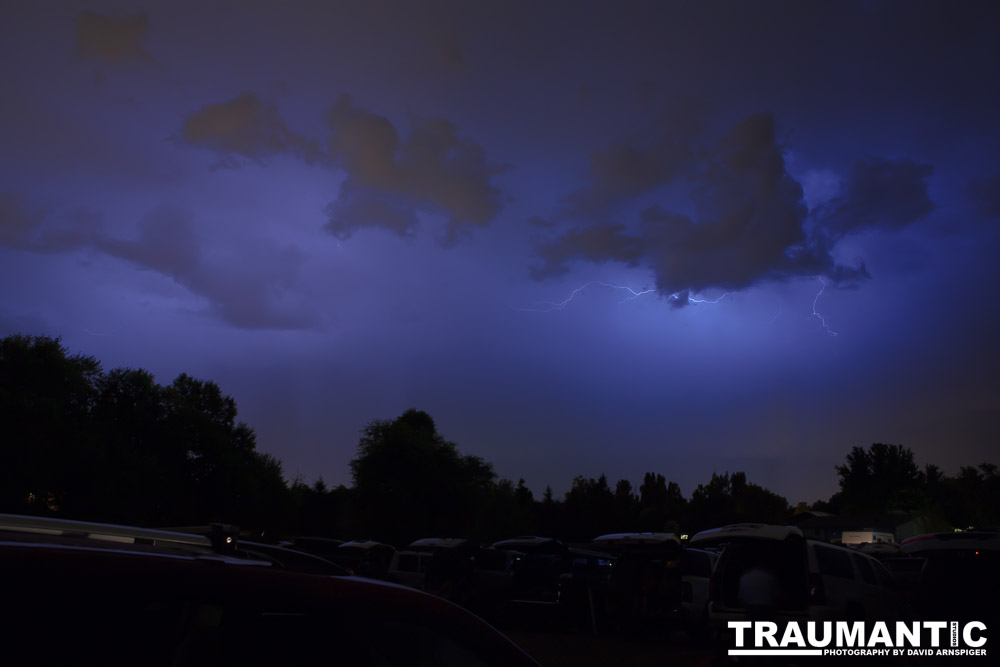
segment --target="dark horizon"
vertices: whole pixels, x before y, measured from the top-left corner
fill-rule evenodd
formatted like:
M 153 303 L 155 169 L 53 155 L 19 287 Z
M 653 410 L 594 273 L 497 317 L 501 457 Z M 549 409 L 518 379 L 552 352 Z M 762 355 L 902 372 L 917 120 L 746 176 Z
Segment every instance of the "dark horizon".
M 648 470 L 681 482 L 686 496 L 715 472 L 736 471 L 795 502 L 827 498 L 837 489 L 834 469 L 852 447 L 896 443 L 948 472 L 993 459 L 1000 439 L 1000 310 L 993 306 L 1000 277 L 1000 129 L 1000 7 L 994 2 L 664 3 L 390 2 L 199 4 L 96 0 L 88 4 L 8 2 L 0 22 L 3 91 L 0 130 L 0 334 L 58 335 L 73 353 L 93 354 L 109 368 L 145 368 L 166 384 L 182 373 L 215 382 L 234 398 L 263 451 L 283 461 L 286 475 L 347 485 L 359 434 L 372 419 L 392 419 L 413 407 L 433 415 L 440 434 L 534 490 L 568 491 L 572 475 L 639 481 Z
M 105 369 L 96 357 L 70 353 L 57 338 L 17 336 L 0 337 L 0 415 L 5 443 L 0 478 L 0 511 L 158 527 L 177 525 L 237 524 L 255 534 L 310 534 L 340 537 L 393 537 L 392 545 L 431 535 L 502 538 L 534 532 L 566 539 L 591 539 L 592 535 L 628 531 L 691 533 L 737 522 L 785 524 L 802 511 L 829 513 L 866 522 L 886 522 L 895 531 L 895 514 L 926 531 L 961 529 L 1000 529 L 994 498 L 1000 489 L 997 463 L 980 462 L 951 475 L 932 462 L 918 462 L 911 449 L 886 442 L 852 447 L 835 468 L 838 492 L 811 502 L 791 500 L 749 478 L 743 471 L 715 471 L 688 493 L 661 472 L 645 471 L 641 482 L 575 473 L 568 491 L 534 493 L 521 477 L 503 478 L 488 459 L 468 454 L 440 432 L 432 415 L 412 408 L 392 419 L 374 419 L 365 426 L 350 462 L 351 484 L 330 486 L 320 477 L 311 482 L 284 472 L 282 461 L 260 448 L 253 428 L 241 420 L 237 403 L 219 384 L 183 374 L 163 385 L 143 368 Z

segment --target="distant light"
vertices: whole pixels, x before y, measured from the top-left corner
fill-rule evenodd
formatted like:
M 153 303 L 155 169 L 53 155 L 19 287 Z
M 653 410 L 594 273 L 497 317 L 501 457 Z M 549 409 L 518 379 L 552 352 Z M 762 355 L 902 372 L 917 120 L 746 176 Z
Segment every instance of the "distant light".
M 226 537 L 226 542 L 227 544 L 231 544 L 233 542 L 233 538 L 230 536 L 228 537 Z
M 687 540 L 689 539 L 689 535 L 687 534 L 682 534 L 680 537 L 681 540 Z

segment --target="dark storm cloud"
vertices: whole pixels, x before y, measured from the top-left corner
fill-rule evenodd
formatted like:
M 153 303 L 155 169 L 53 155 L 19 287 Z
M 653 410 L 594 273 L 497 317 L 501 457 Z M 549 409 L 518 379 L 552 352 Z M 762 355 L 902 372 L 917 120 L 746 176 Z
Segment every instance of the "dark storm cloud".
M 631 232 L 622 224 L 600 224 L 570 232 L 537 249 L 543 265 L 531 268 L 535 279 L 567 272 L 569 260 L 580 259 L 595 262 L 613 260 L 629 265 L 643 264 L 653 270 L 658 290 L 681 306 L 688 300 L 674 298 L 688 290 L 698 292 L 712 287 L 738 291 L 764 280 L 782 280 L 793 276 L 824 274 L 839 281 L 855 281 L 866 276 L 863 265 L 848 267 L 838 265 L 831 256 L 832 244 L 821 233 L 810 237 L 803 229 L 807 214 L 801 186 L 787 173 L 782 148 L 775 142 L 775 124 L 772 114 L 760 112 L 737 123 L 717 144 L 704 152 L 706 162 L 688 176 L 695 217 L 652 206 L 641 213 L 638 228 Z M 646 175 L 625 180 L 633 185 L 654 183 L 664 172 L 658 168 L 639 168 L 636 173 Z M 624 195 L 627 189 L 619 187 L 618 194 Z
M 988 219 L 1000 219 L 1000 174 L 989 179 L 977 181 L 974 181 L 969 187 L 969 193 L 976 207 L 979 214 Z
M 411 205 L 402 197 L 403 201 L 392 201 L 393 197 L 376 190 L 360 187 L 353 183 L 345 182 L 342 186 L 337 200 L 329 204 L 325 210 L 329 221 L 325 228 L 340 239 L 346 239 L 358 229 L 372 227 L 382 227 L 404 238 L 411 238 L 418 223 L 418 219 Z
M 88 245 L 101 226 L 99 217 L 88 211 L 77 211 L 71 214 L 69 222 L 61 225 L 50 221 L 47 213 L 43 208 L 33 205 L 20 193 L 5 192 L 0 194 L 0 245 L 16 249 L 39 253 L 52 253 L 70 251 Z
M 30 249 L 38 244 L 38 233 L 45 218 L 44 212 L 37 210 L 31 210 L 24 196 L 18 193 L 5 192 L 0 194 L 0 244 L 17 249 Z
M 169 207 L 159 207 L 148 214 L 139 222 L 137 239 L 127 240 L 102 237 L 95 240 L 96 246 L 106 253 L 167 276 L 193 293 L 206 298 L 214 312 L 234 326 L 249 329 L 297 329 L 312 326 L 315 319 L 298 303 L 288 304 L 284 298 L 295 285 L 302 259 L 298 250 L 290 247 L 275 248 L 265 244 L 241 246 L 228 253 L 208 253 L 202 249 L 192 215 L 183 210 Z
M 490 184 L 490 179 L 505 168 L 487 162 L 484 149 L 473 141 L 457 136 L 455 126 L 445 119 L 413 120 L 409 138 L 404 144 L 390 120 L 353 105 L 350 96 L 342 95 L 324 116 L 331 131 L 329 147 L 330 157 L 348 173 L 337 200 L 329 206 L 330 220 L 327 228 L 339 238 L 346 238 L 359 228 L 371 226 L 384 226 L 404 236 L 412 233 L 416 209 L 443 215 L 448 219 L 448 234 L 451 239 L 462 227 L 487 225 L 501 210 L 501 191 Z M 379 199 L 383 203 L 385 217 L 379 217 L 376 204 Z M 364 214 L 358 217 L 348 217 L 356 209 Z M 353 198 L 360 196 L 362 201 L 354 203 Z
M 193 293 L 207 299 L 213 312 L 234 326 L 252 329 L 281 329 L 304 328 L 315 325 L 315 319 L 301 301 L 290 297 L 297 280 L 302 258 L 298 250 L 292 247 L 276 248 L 265 242 L 248 242 L 211 254 L 205 251 L 191 215 L 183 210 L 167 207 L 157 208 L 139 221 L 137 238 L 131 239 L 114 238 L 103 231 L 99 214 L 84 210 L 73 211 L 64 221 L 31 204 L 19 193 L 0 193 L 0 245 L 19 250 L 36 253 L 67 252 L 84 248 L 95 250 L 167 276 Z
M 75 47 L 77 55 L 82 58 L 100 60 L 119 65 L 134 62 L 152 62 L 152 57 L 142 49 L 141 42 L 148 29 L 148 21 L 144 13 L 131 16 L 106 16 L 90 11 L 85 11 L 77 17 Z
M 539 228 L 547 229 L 551 228 L 555 226 L 554 222 L 536 215 L 529 217 L 528 221 L 529 225 Z
M 96 246 L 110 255 L 131 261 L 140 266 L 168 275 L 180 283 L 197 270 L 201 262 L 199 245 L 191 216 L 184 211 L 164 207 L 147 214 L 138 224 L 138 239 L 132 240 L 115 239 L 102 236 L 96 239 Z
M 828 202 L 816 215 L 823 230 L 835 237 L 870 228 L 880 228 L 898 230 L 922 219 L 932 212 L 935 206 L 928 196 L 928 180 L 933 170 L 931 166 L 908 161 L 893 162 L 882 159 L 872 159 L 855 162 L 847 181 L 845 196 Z
M 850 266 L 836 263 L 832 254 L 837 241 L 822 233 L 814 233 L 803 243 L 788 249 L 785 260 L 771 277 L 777 280 L 799 276 L 809 276 L 824 275 L 831 279 L 838 287 L 845 288 L 856 287 L 862 281 L 871 277 L 863 260 L 856 259 L 854 265 Z
M 317 143 L 308 141 L 288 128 L 283 121 L 275 105 L 263 101 L 254 92 L 246 91 L 236 97 L 225 102 L 205 106 L 185 118 L 182 130 L 182 139 L 194 146 L 215 150 L 227 156 L 238 155 L 257 160 L 280 154 L 290 153 L 300 156 L 308 162 L 318 159 L 320 151 Z M 239 166 L 234 160 L 227 160 L 224 164 L 228 166 Z
M 669 183 L 694 167 L 695 157 L 689 142 L 700 128 L 700 106 L 691 99 L 673 103 L 661 116 L 654 129 L 656 136 L 648 146 L 638 147 L 625 143 L 612 144 L 591 152 L 589 160 L 589 184 L 567 196 L 568 217 L 588 219 L 601 218 L 620 203 Z
M 633 267 L 643 255 L 644 249 L 642 239 L 628 235 L 625 226 L 620 224 L 605 223 L 571 231 L 554 242 L 543 245 L 538 249 L 538 255 L 544 262 L 543 266 L 532 267 L 533 278 L 540 279 L 567 273 L 566 261 L 572 258 L 581 258 L 592 262 L 617 261 Z
M 591 186 L 577 191 L 570 195 L 567 200 L 571 212 L 578 217 L 601 217 L 616 204 L 668 183 L 685 166 L 690 162 L 690 153 L 685 146 L 674 143 L 663 143 L 648 151 L 624 145 L 614 145 L 591 152 L 589 173 L 592 181 Z

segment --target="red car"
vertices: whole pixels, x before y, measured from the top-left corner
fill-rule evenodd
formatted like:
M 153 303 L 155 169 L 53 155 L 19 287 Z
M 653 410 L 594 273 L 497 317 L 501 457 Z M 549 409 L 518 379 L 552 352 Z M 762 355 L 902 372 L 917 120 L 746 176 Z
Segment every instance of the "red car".
M 174 543 L 144 531 L 142 537 L 130 540 L 126 528 L 118 527 L 125 535 L 102 536 L 83 527 L 99 524 L 80 524 L 81 530 L 42 531 L 0 526 L 0 661 L 5 664 L 198 665 L 456 665 L 524 666 L 538 663 L 487 623 L 447 601 L 401 586 L 356 578 L 289 572 L 262 562 L 220 555 L 201 544 Z

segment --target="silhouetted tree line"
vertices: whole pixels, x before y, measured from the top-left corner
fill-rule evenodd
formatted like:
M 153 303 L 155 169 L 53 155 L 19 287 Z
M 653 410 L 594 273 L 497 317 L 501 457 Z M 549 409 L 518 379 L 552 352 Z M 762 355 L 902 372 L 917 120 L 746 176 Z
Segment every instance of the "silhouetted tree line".
M 867 448 L 853 447 L 844 465 L 836 466 L 840 489 L 828 501 L 816 501 L 811 509 L 838 514 L 861 516 L 895 513 L 933 517 L 958 528 L 973 527 L 984 530 L 1000 530 L 1000 472 L 995 464 L 983 463 L 977 466 L 961 467 L 956 476 L 946 476 L 937 465 L 929 464 L 919 467 L 911 450 L 900 445 L 876 443 Z
M 6 512 L 49 514 L 100 521 L 159 526 L 225 521 L 272 525 L 281 521 L 289 493 L 278 460 L 255 450 L 255 434 L 247 425 L 236 421 L 236 401 L 222 393 L 216 384 L 182 375 L 163 387 L 145 370 L 121 369 L 104 372 L 96 358 L 80 355 L 69 356 L 57 338 L 12 336 L 0 340 L 0 455 L 0 508 Z
M 213 383 L 181 375 L 167 386 L 158 385 L 147 371 L 130 369 L 103 370 L 96 358 L 68 354 L 57 338 L 10 336 L 0 341 L 0 511 L 58 515 L 63 517 L 151 526 L 190 525 L 224 520 L 266 534 L 307 534 L 344 538 L 368 538 L 399 545 L 426 536 L 468 537 L 488 541 L 523 534 L 540 534 L 576 541 L 609 532 L 632 531 L 689 532 L 740 521 L 785 523 L 792 511 L 785 498 L 747 480 L 743 472 L 715 474 L 685 499 L 677 483 L 648 471 L 637 490 L 628 480 L 576 477 L 562 498 L 554 498 L 550 486 L 538 500 L 524 483 L 498 477 L 491 464 L 478 457 L 461 454 L 456 445 L 443 439 L 430 415 L 413 409 L 393 420 L 374 420 L 363 429 L 355 457 L 351 460 L 352 486 L 328 487 L 321 478 L 310 486 L 301 479 L 285 482 L 279 460 L 256 451 L 253 430 L 237 420 L 236 403 Z M 810 509 L 861 516 L 893 512 L 933 514 L 955 526 L 1000 529 L 1000 474 L 992 463 L 963 469 L 952 478 L 933 465 L 919 469 L 910 450 L 898 445 L 874 444 L 870 448 L 854 447 L 837 471 L 841 489 L 828 500 L 815 502 Z

